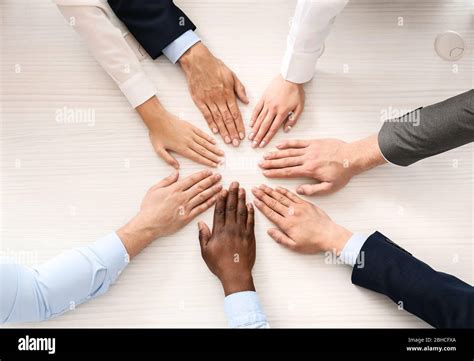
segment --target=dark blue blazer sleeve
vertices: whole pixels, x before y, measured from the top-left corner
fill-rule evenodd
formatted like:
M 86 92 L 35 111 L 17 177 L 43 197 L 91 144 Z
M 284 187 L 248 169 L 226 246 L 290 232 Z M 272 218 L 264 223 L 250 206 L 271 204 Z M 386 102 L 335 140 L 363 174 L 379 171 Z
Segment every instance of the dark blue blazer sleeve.
M 161 54 L 163 49 L 188 30 L 194 30 L 196 27 L 186 15 L 174 4 L 172 0 L 108 0 L 109 5 L 117 16 L 124 24 L 150 56 L 155 59 Z
M 417 316 L 436 328 L 474 328 L 474 287 L 451 275 L 436 271 L 403 249 L 379 232 L 375 232 L 367 239 L 362 248 L 359 256 L 360 264 L 355 266 L 352 273 L 352 283 L 359 286 L 384 294 L 397 303 L 402 301 L 404 309 Z

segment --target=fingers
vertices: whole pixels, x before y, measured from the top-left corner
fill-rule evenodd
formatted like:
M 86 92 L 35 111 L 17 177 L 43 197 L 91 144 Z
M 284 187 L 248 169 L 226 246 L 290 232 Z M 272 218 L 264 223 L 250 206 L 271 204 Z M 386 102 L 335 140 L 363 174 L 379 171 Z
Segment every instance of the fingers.
M 236 212 L 237 208 L 238 198 L 239 183 L 237 182 L 232 182 L 229 188 L 229 194 L 227 198 L 226 207 L 226 223 L 229 222 L 235 222 L 236 220 Z
M 193 127 L 193 132 L 200 138 L 201 138 L 209 143 L 213 144 L 214 146 L 216 143 L 216 142 L 215 138 L 209 135 L 203 131 L 196 127 Z M 219 149 L 219 151 L 223 152 Z
M 271 228 L 267 230 L 268 235 L 273 238 L 276 242 L 285 246 L 293 250 L 297 243 L 280 230 L 275 228 Z
M 287 140 L 277 145 L 278 150 L 279 149 L 296 148 L 303 148 L 307 147 L 310 143 L 310 141 L 306 140 Z
M 298 194 L 307 195 L 325 195 L 331 193 L 333 190 L 332 183 L 326 182 L 320 182 L 322 183 L 314 184 L 307 184 L 299 186 L 296 190 Z
M 167 163 L 177 169 L 179 168 L 179 162 L 165 149 L 161 147 L 159 148 L 155 148 L 158 155 Z
M 232 74 L 234 81 L 234 90 L 237 95 L 237 96 L 243 103 L 248 104 L 249 102 L 249 100 L 246 94 L 246 91 L 244 86 L 238 78 L 235 73 L 232 73 Z
M 225 223 L 225 213 L 226 201 L 228 196 L 228 192 L 224 188 L 217 197 L 216 206 L 214 211 L 213 230 L 215 230 L 224 227 Z
M 303 107 L 299 106 L 292 112 L 290 112 L 284 123 L 283 128 L 284 128 L 284 132 L 289 132 L 296 124 L 299 117 L 301 115 Z
M 177 171 L 175 171 L 169 175 L 161 180 L 150 189 L 154 189 L 166 187 L 176 182 L 179 176 L 179 172 Z
M 203 156 L 191 148 L 187 148 L 184 154 L 187 158 L 192 160 L 200 164 L 215 168 L 218 166 L 218 163 L 207 158 Z
M 237 212 L 237 222 L 243 229 L 246 227 L 247 219 L 247 215 L 246 196 L 245 189 L 239 187 L 238 191 Z
M 261 123 L 259 127 L 254 127 L 253 132 L 256 133 L 253 140 L 252 145 L 253 148 L 257 147 L 262 147 L 266 144 L 261 142 L 263 141 L 262 140 L 265 135 L 270 127 L 275 118 L 276 114 L 276 113 L 270 110 L 269 110 L 265 118 Z
M 212 116 L 220 134 L 226 144 L 230 143 L 231 142 L 231 138 L 230 137 L 219 110 L 215 104 L 209 105 L 209 106 Z
M 188 205 L 191 209 L 201 204 L 213 196 L 217 195 L 222 189 L 222 185 L 216 183 L 221 179 L 220 175 L 216 174 L 211 177 L 206 178 L 185 192 L 189 196 L 190 200 L 188 203 Z
M 190 219 L 194 218 L 208 209 L 214 205 L 216 201 L 216 197 L 214 196 L 213 196 L 205 202 L 194 208 L 193 208 L 189 214 L 189 216 L 192 218 Z
M 263 108 L 258 115 L 252 127 L 251 133 L 250 133 L 248 138 L 249 140 L 253 140 L 260 127 L 261 124 L 265 118 L 269 110 L 265 107 L 263 107 Z
M 212 175 L 212 171 L 208 170 L 203 170 L 198 172 L 197 172 L 183 179 L 177 183 L 177 184 L 179 188 L 180 189 L 184 191 L 191 187 L 195 184 L 206 178 L 211 176 Z
M 261 188 L 254 187 L 252 188 L 252 192 L 254 195 L 256 197 L 266 205 L 267 207 L 276 212 L 283 217 L 288 215 L 288 208 L 281 203 L 277 200 L 271 197 L 267 192 L 270 193 L 270 191 L 264 191 L 264 186 L 259 187 Z
M 214 134 L 218 133 L 219 130 L 218 129 L 217 125 L 214 120 L 210 110 L 206 104 L 202 103 L 201 103 L 197 105 L 203 115 L 208 124 L 209 127 Z
M 304 149 L 296 148 L 298 149 L 287 149 L 279 151 L 271 152 L 270 152 L 264 156 L 264 159 L 267 160 L 277 159 L 293 157 L 304 155 L 305 153 Z
M 230 112 L 230 111 L 225 103 L 220 103 L 222 104 L 217 104 L 217 106 L 221 115 L 224 124 L 229 134 L 230 138 L 232 141 L 233 146 L 237 147 L 240 143 L 240 142 L 237 130 L 235 124 L 234 120 Z
M 196 143 L 204 147 L 208 150 L 213 153 L 217 156 L 223 156 L 225 155 L 224 151 L 219 148 L 215 145 L 211 143 L 200 135 L 196 133 L 194 138 L 193 139 Z
M 285 196 L 293 202 L 297 204 L 305 202 L 305 201 L 292 192 L 285 188 L 281 187 L 277 187 L 276 190 L 279 193 Z
M 254 203 L 257 208 L 271 221 L 278 226 L 279 226 L 283 223 L 284 219 L 282 216 L 269 207 L 263 202 L 258 199 L 254 199 Z
M 252 204 L 248 202 L 247 207 L 247 218 L 246 229 L 248 234 L 250 234 L 254 232 L 254 208 Z
M 210 239 L 211 235 L 209 228 L 206 223 L 202 222 L 198 222 L 199 238 L 201 250 L 202 253 Z
M 285 168 L 303 165 L 304 161 L 303 157 L 299 156 L 301 157 L 294 157 L 286 158 L 271 160 L 264 160 L 259 162 L 258 164 L 261 168 L 266 169 L 276 169 Z
M 245 130 L 242 117 L 240 111 L 236 102 L 235 98 L 233 98 L 227 100 L 227 105 L 236 125 L 236 126 L 240 140 L 243 140 L 245 137 Z
M 277 169 L 267 169 L 263 171 L 263 173 L 266 177 L 273 178 L 289 178 L 300 177 L 305 175 L 305 172 L 303 166 L 299 165 L 301 166 L 296 166 L 292 167 Z
M 281 126 L 285 119 L 286 119 L 286 115 L 280 114 L 278 114 L 271 125 L 270 129 L 268 131 L 261 142 L 259 146 L 261 148 L 268 144 L 273 137 Z
M 280 192 L 278 192 L 270 187 L 263 184 L 259 186 L 260 189 L 266 193 L 266 194 L 285 206 L 290 207 L 294 205 L 294 202 L 285 195 Z
M 250 127 L 253 127 L 259 115 L 263 108 L 264 104 L 263 98 L 261 98 L 255 107 L 252 113 L 250 123 Z
M 209 146 L 212 150 L 208 142 L 206 145 L 202 145 L 197 141 L 196 141 L 190 145 L 190 149 L 201 156 L 210 161 L 214 164 L 218 165 L 221 161 L 221 160 L 217 154 L 210 150 L 205 146 Z

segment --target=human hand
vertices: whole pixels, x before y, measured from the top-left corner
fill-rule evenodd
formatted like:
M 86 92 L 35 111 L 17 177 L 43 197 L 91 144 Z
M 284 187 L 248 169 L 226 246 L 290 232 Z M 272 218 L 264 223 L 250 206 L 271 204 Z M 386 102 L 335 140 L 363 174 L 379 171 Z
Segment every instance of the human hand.
M 179 162 L 168 151 L 173 151 L 179 154 L 198 163 L 216 168 L 220 162 L 220 156 L 224 156 L 224 152 L 217 147 L 215 139 L 194 126 L 170 113 L 163 108 L 155 96 L 136 108 L 148 128 L 151 142 L 157 154 L 170 165 L 179 169 Z
M 204 222 L 198 222 L 201 253 L 203 258 L 211 272 L 217 276 L 221 282 L 226 296 L 233 293 L 245 291 L 255 291 L 251 272 L 255 262 L 256 252 L 254 229 L 254 210 L 251 204 L 246 205 L 246 199 L 245 190 L 236 182 L 232 182 L 228 192 L 224 189 L 218 197 L 214 213 L 214 220 L 212 233 Z
M 234 73 L 220 60 L 214 57 L 201 41 L 186 51 L 179 60 L 187 79 L 188 85 L 193 101 L 202 113 L 213 133 L 219 132 L 226 143 L 232 143 L 236 148 L 245 137 L 245 129 L 243 123 L 241 114 L 236 100 L 236 96 L 246 104 L 249 102 L 243 85 Z
M 339 190 L 347 184 L 353 176 L 385 162 L 380 150 L 376 135 L 357 142 L 348 143 L 335 139 L 307 140 L 291 140 L 285 141 L 278 145 L 278 151 L 268 153 L 259 164 L 265 176 L 272 178 L 287 178 L 304 177 L 311 178 L 319 182 L 315 184 L 302 184 L 297 189 L 297 193 L 305 195 L 324 195 Z
M 252 145 L 253 148 L 258 147 L 262 148 L 269 143 L 280 127 L 284 124 L 284 131 L 287 132 L 295 125 L 304 108 L 305 96 L 303 85 L 290 82 L 286 80 L 279 74 L 270 84 L 265 91 L 253 111 L 250 123 L 252 129 L 248 139 L 253 140 Z
M 267 232 L 275 241 L 299 253 L 311 254 L 326 251 L 331 251 L 339 255 L 346 243 L 352 235 L 350 231 L 334 223 L 324 211 L 312 204 L 302 199 L 295 194 L 284 188 L 278 186 L 276 190 L 262 184 L 259 188 L 253 187 L 252 192 L 256 198 L 254 201 L 255 206 L 271 221 L 279 228 L 270 228 Z
M 221 191 L 222 187 L 218 182 L 222 179 L 220 174 L 214 174 L 209 170 L 203 170 L 178 181 L 179 175 L 177 171 L 162 180 L 150 188 L 143 199 L 139 213 L 129 222 L 118 230 L 117 234 L 124 243 L 130 256 L 133 257 L 156 238 L 166 236 L 174 233 L 185 226 L 195 217 L 211 207 L 215 203 L 217 194 Z

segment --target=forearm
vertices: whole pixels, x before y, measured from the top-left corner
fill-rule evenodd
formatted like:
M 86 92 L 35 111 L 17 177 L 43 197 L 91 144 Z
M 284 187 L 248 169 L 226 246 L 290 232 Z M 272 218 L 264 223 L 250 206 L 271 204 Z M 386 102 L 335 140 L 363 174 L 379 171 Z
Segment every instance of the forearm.
M 399 118 L 385 121 L 378 135 L 378 139 L 382 153 L 389 162 L 402 166 L 407 166 L 425 158 L 438 154 L 474 141 L 474 89 L 464 93 L 448 99 L 442 102 L 418 109 Z
M 91 245 L 65 252 L 46 262 L 34 269 L 16 264 L 0 264 L 0 282 L 2 291 L 0 295 L 0 322 L 23 322 L 42 321 L 56 316 L 74 308 L 81 303 L 105 293 L 127 265 L 129 261 L 129 256 L 121 241 L 116 234 L 110 234 Z
M 157 124 L 157 123 L 161 118 L 166 119 L 166 111 L 156 96 L 154 96 L 149 99 L 137 107 L 136 109 L 141 118 L 148 129 L 152 130 Z

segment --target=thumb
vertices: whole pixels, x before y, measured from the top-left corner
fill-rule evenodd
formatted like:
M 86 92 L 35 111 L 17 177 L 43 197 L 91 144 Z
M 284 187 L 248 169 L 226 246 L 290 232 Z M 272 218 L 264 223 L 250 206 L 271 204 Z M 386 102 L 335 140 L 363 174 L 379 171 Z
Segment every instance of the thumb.
M 244 86 L 235 74 L 236 73 L 233 73 L 234 83 L 234 88 L 235 92 L 240 100 L 244 103 L 247 104 L 249 103 L 249 100 L 246 94 L 246 91 Z
M 198 222 L 199 235 L 199 239 L 200 243 L 201 251 L 203 251 L 208 243 L 211 236 L 211 233 L 208 226 L 203 222 Z
M 179 162 L 165 149 L 161 147 L 156 149 L 157 154 L 167 163 L 177 169 L 179 169 Z
M 310 184 L 300 185 L 296 190 L 298 194 L 307 195 L 324 195 L 330 193 L 332 190 L 332 183 L 326 182 L 320 182 L 322 183 L 314 184 Z

